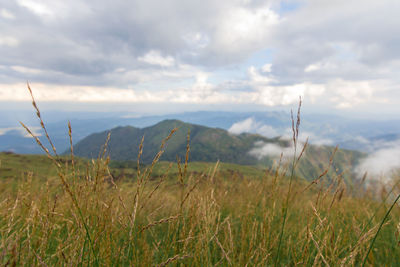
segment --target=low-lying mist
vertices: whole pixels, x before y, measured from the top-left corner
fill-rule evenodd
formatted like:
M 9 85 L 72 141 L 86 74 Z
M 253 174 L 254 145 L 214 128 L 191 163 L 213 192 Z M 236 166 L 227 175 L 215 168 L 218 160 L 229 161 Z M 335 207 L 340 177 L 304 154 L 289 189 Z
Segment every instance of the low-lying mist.
M 389 181 L 392 175 L 396 170 L 400 169 L 400 140 L 390 142 L 380 143 L 380 149 L 378 148 L 374 151 L 370 153 L 367 157 L 362 160 L 358 166 L 356 166 L 355 171 L 360 177 L 367 173 L 367 179 L 378 180 L 385 182 Z
M 367 151 L 367 156 L 361 160 L 359 164 L 354 167 L 352 171 L 357 178 L 361 178 L 367 172 L 367 179 L 371 180 L 387 182 L 396 170 L 400 170 L 400 139 L 388 141 L 383 138 L 370 139 L 360 136 L 353 136 L 355 144 L 362 143 L 364 148 L 360 150 Z M 292 139 L 292 129 L 275 127 L 261 122 L 251 117 L 235 123 L 229 128 L 229 132 L 233 134 L 239 134 L 247 132 L 259 134 L 269 138 L 279 138 L 279 140 L 288 141 L 288 146 L 283 146 L 273 143 L 267 143 L 260 141 L 254 143 L 254 147 L 249 151 L 249 155 L 253 156 L 260 160 L 265 157 L 270 157 L 278 159 L 282 156 L 283 161 L 293 156 L 294 150 L 293 144 L 289 141 Z M 307 139 L 311 145 L 321 146 L 325 145 L 334 146 L 337 141 L 325 136 L 321 136 L 309 130 L 301 131 L 300 129 L 298 146 L 302 147 Z

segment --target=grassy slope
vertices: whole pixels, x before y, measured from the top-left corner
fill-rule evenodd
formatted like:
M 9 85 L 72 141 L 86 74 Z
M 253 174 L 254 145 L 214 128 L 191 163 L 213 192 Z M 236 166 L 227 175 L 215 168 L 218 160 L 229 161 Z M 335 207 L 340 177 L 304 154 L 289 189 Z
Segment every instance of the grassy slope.
M 339 175 L 349 184 L 353 184 L 355 176 L 353 170 L 354 168 L 365 155 L 362 152 L 338 149 L 334 155 L 331 167 L 329 163 L 335 149 L 333 147 L 325 146 L 309 146 L 307 149 L 298 166 L 296 172 L 300 176 L 308 180 L 312 180 L 317 178 L 329 167 L 328 173 L 326 174 L 327 182 L 330 183 Z
M 57 170 L 52 164 L 51 160 L 47 156 L 41 155 L 22 155 L 10 153 L 0 153 L 0 159 L 1 163 L 0 170 L 0 178 L 5 179 L 5 178 L 12 179 L 25 177 L 30 173 L 36 177 L 43 179 L 47 179 L 50 177 L 55 177 L 57 174 Z
M 74 177 L 70 164 L 65 166 L 61 172 L 69 187 L 69 191 L 65 190 L 61 180 L 55 177 L 48 178 L 46 183 L 38 177 L 55 174 L 48 159 L 39 157 L 0 154 L 3 166 L 9 173 L 5 176 L 20 175 L 20 170 L 31 170 L 41 175 L 33 175 L 31 179 L 13 179 L 17 186 L 15 190 L 5 190 L 9 185 L 10 179 L 1 179 L 0 234 L 0 249 L 4 255 L 0 260 L 3 265 L 87 265 L 91 266 L 132 265 L 146 266 L 179 262 L 189 266 L 238 265 L 274 265 L 277 258 L 277 245 L 282 219 L 282 211 L 288 189 L 286 178 L 274 172 L 265 172 L 257 167 L 222 164 L 217 172 L 213 174 L 214 164 L 194 163 L 188 166 L 188 175 L 181 177 L 173 165 L 169 182 L 158 184 L 161 180 L 152 178 L 163 176 L 169 163 L 162 162 L 155 166 L 153 177 L 146 178 L 146 172 L 142 170 L 138 184 L 130 179 L 121 179 L 111 184 L 104 160 L 91 164 L 86 172 L 84 164 L 78 164 L 85 179 Z M 308 183 L 301 180 L 295 180 L 289 204 L 289 211 L 278 265 L 305 265 L 358 266 L 365 254 L 385 210 L 366 193 L 355 199 L 344 183 L 338 181 L 328 191 L 317 185 L 304 191 Z M 394 209 L 377 240 L 368 262 L 374 266 L 382 265 L 395 266 L 400 255 L 397 245 L 398 239 L 396 226 L 400 217 L 400 210 Z M 377 214 L 368 225 L 369 218 L 377 210 Z M 75 199 L 77 204 L 73 204 L 71 196 Z M 138 170 L 130 169 L 133 174 Z M 253 179 L 262 175 L 262 179 Z
M 0 179 L 19 179 L 26 178 L 30 173 L 33 177 L 46 182 L 49 178 L 53 179 L 57 177 L 57 169 L 49 158 L 43 155 L 24 155 L 9 153 L 0 153 Z M 241 177 L 260 178 L 264 175 L 265 171 L 261 166 L 249 166 L 227 163 L 221 163 L 217 166 L 219 171 L 228 177 L 234 175 Z M 137 162 L 124 162 L 112 161 L 110 164 L 110 172 L 116 179 L 123 175 L 126 180 L 135 180 L 137 175 Z M 151 178 L 155 179 L 164 175 L 169 168 L 169 177 L 174 178 L 179 174 L 178 164 L 163 161 L 158 163 L 154 168 Z M 216 163 L 198 162 L 194 162 L 188 164 L 189 173 L 195 175 L 202 173 L 210 173 L 214 168 Z M 86 168 L 88 161 L 79 157 L 76 161 L 78 168 Z M 64 164 L 71 165 L 71 160 L 64 156 Z

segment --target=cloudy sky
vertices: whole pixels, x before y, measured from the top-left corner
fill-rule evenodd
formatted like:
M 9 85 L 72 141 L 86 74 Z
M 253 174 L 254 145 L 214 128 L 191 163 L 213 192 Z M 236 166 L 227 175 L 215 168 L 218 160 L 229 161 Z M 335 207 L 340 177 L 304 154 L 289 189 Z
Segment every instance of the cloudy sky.
M 29 100 L 25 81 L 29 81 L 38 101 L 45 103 L 61 103 L 58 107 L 74 109 L 78 106 L 93 110 L 109 105 L 132 109 L 145 106 L 149 109 L 172 106 L 183 111 L 196 108 L 243 110 L 266 108 L 284 108 L 294 105 L 302 95 L 306 107 L 315 111 L 350 113 L 379 113 L 386 114 L 400 112 L 400 0 L 162 0 L 116 0 L 112 1 L 52 0 L 0 0 L 0 102 L 10 106 L 24 103 Z

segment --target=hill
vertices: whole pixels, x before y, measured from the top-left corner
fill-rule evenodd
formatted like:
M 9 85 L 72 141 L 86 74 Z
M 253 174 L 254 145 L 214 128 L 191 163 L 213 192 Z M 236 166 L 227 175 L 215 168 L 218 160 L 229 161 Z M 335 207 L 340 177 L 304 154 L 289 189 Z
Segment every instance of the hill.
M 145 164 L 149 164 L 159 149 L 163 139 L 168 136 L 172 129 L 178 128 L 178 130 L 167 143 L 165 152 L 161 159 L 168 161 L 176 161 L 176 155 L 184 157 L 186 149 L 188 131 L 190 130 L 190 139 L 191 161 L 199 161 L 214 162 L 218 160 L 224 162 L 228 162 L 240 164 L 254 164 L 258 162 L 254 157 L 243 155 L 244 152 L 250 151 L 256 141 L 268 142 L 277 142 L 259 135 L 249 134 L 232 135 L 225 130 L 186 123 L 176 120 L 165 120 L 152 126 L 141 129 L 130 126 L 122 127 L 118 127 L 111 130 L 90 135 L 79 142 L 74 146 L 75 153 L 79 156 L 92 158 L 98 155 L 106 139 L 109 131 L 111 136 L 108 148 L 111 159 L 116 160 L 136 160 L 138 153 L 141 140 L 144 135 L 143 152 L 141 159 Z
M 165 120 L 152 126 L 140 129 L 131 126 L 119 127 L 99 133 L 92 134 L 79 142 L 74 146 L 74 151 L 79 157 L 96 158 L 99 154 L 109 132 L 111 136 L 107 150 L 112 160 L 127 161 L 136 161 L 141 140 L 144 135 L 143 152 L 141 159 L 144 164 L 149 164 L 159 150 L 161 142 L 175 127 L 179 129 L 167 143 L 165 152 L 160 159 L 164 161 L 176 161 L 177 155 L 183 162 L 186 152 L 187 134 L 190 129 L 190 161 L 213 162 L 218 161 L 246 165 L 261 165 L 271 168 L 275 162 L 279 161 L 280 151 L 284 151 L 283 166 L 288 161 L 293 153 L 290 148 L 290 141 L 282 140 L 278 138 L 271 139 L 255 134 L 246 133 L 234 135 L 225 130 L 186 123 L 176 120 Z M 314 179 L 325 170 L 334 148 L 327 146 L 317 146 L 309 145 L 305 154 L 298 167 L 298 175 L 310 180 Z M 339 150 L 335 156 L 333 169 L 327 174 L 332 177 L 337 173 L 345 172 L 344 176 L 347 180 L 352 178 L 352 167 L 356 165 L 363 154 L 355 151 Z

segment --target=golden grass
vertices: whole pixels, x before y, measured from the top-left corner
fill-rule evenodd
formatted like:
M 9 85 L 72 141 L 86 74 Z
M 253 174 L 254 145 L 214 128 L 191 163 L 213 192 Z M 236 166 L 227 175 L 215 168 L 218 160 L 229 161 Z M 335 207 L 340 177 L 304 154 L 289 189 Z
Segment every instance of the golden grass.
M 323 175 L 311 183 L 300 180 L 293 174 L 288 178 L 281 166 L 277 166 L 275 172 L 270 171 L 261 179 L 233 177 L 229 180 L 218 172 L 218 164 L 201 174 L 190 172 L 188 144 L 184 165 L 178 162 L 178 171 L 175 181 L 167 180 L 168 174 L 156 180 L 151 180 L 152 171 L 163 153 L 167 141 L 174 133 L 175 129 L 163 142 L 151 165 L 141 170 L 140 158 L 143 146 L 139 151 L 136 184 L 121 180 L 113 181 L 108 165 L 109 161 L 105 153 L 107 145 L 97 159 L 85 168 L 74 163 L 73 150 L 71 146 L 71 164 L 61 162 L 54 148 L 52 154 L 45 148 L 47 156 L 51 158 L 58 173 L 58 178 L 43 183 L 28 176 L 18 182 L 9 180 L 2 182 L 0 187 L 7 187 L 16 182 L 18 187 L 17 191 L 1 190 L 0 209 L 0 264 L 7 266 L 25 265 L 30 266 L 159 266 L 175 265 L 198 266 L 337 266 L 359 266 L 365 257 L 367 265 L 397 266 L 400 255 L 398 244 L 400 211 L 397 205 L 392 205 L 387 211 L 385 201 L 381 203 L 361 188 L 358 194 L 347 187 L 340 176 L 328 187 L 322 185 Z M 296 142 L 300 120 L 294 128 L 294 142 Z M 33 103 L 44 130 L 39 110 L 33 98 Z M 302 158 L 295 154 L 292 167 Z M 69 124 L 69 136 L 72 145 L 72 130 Z M 391 196 L 400 189 L 395 184 Z M 38 145 L 45 147 L 37 138 Z

